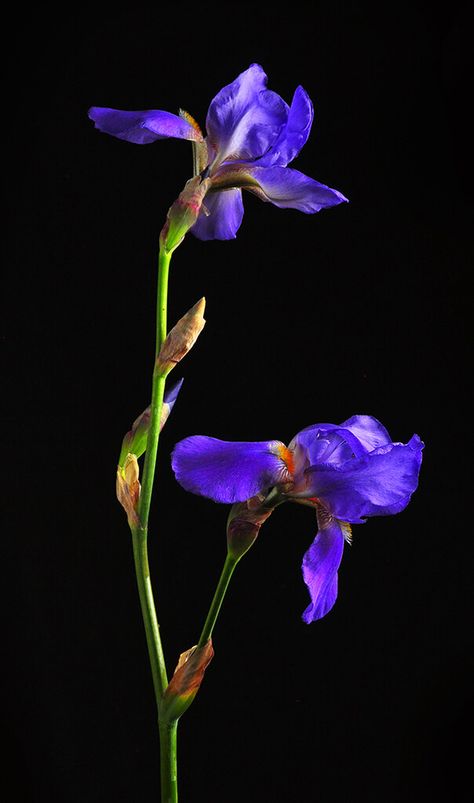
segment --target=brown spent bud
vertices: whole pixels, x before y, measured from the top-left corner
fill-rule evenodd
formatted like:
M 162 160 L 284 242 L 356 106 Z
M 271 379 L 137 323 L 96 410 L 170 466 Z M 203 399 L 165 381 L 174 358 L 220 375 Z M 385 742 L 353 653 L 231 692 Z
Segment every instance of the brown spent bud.
M 203 297 L 181 318 L 168 334 L 162 345 L 156 361 L 155 371 L 160 375 L 166 376 L 183 357 L 188 353 L 195 343 L 205 324 L 205 320 L 203 316 L 205 305 L 205 298 Z
M 234 504 L 231 509 L 228 520 L 227 527 L 227 537 L 228 553 L 238 561 L 250 548 L 256 539 L 263 524 L 273 511 L 273 507 L 263 507 L 265 496 L 258 495 L 245 502 Z
M 136 455 L 128 453 L 123 468 L 119 466 L 117 470 L 116 485 L 116 492 L 118 500 L 126 512 L 130 527 L 136 527 L 139 523 L 138 510 L 138 506 L 141 488 L 139 480 L 139 468 Z
M 161 709 L 161 716 L 168 721 L 178 719 L 191 704 L 198 691 L 203 679 L 205 671 L 213 657 L 214 653 L 211 638 L 201 647 L 195 646 L 181 654 L 173 676 L 164 694 Z

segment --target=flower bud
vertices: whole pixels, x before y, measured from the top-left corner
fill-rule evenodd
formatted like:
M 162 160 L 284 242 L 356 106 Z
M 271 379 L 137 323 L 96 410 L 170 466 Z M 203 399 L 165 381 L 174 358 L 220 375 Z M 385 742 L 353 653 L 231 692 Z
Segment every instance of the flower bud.
M 146 409 L 134 422 L 131 429 L 127 432 L 123 439 L 119 461 L 119 467 L 123 468 L 128 455 L 133 454 L 137 458 L 144 454 L 146 450 L 148 432 L 150 421 L 150 414 L 151 408 L 149 405 Z
M 167 213 L 167 219 L 160 234 L 160 245 L 168 252 L 172 252 L 182 241 L 188 230 L 194 225 L 201 211 L 204 198 L 210 186 L 210 181 L 198 175 L 187 181 L 185 187 Z
M 259 534 L 260 528 L 273 511 L 273 507 L 264 507 L 265 496 L 259 494 L 245 502 L 237 503 L 233 505 L 229 514 L 227 525 L 227 538 L 228 554 L 238 560 L 250 549 Z
M 123 439 L 119 461 L 119 466 L 123 467 L 128 454 L 132 453 L 138 458 L 142 456 L 146 450 L 148 433 L 150 422 L 150 414 L 151 408 L 149 405 L 144 412 L 134 421 L 131 428 L 126 434 Z M 161 412 L 160 431 L 161 431 L 173 407 L 184 380 L 182 379 L 165 393 Z
M 168 334 L 162 345 L 156 361 L 155 370 L 157 374 L 166 376 L 174 367 L 191 349 L 205 325 L 205 320 L 203 316 L 205 305 L 205 298 L 203 297 L 181 318 Z
M 123 468 L 119 466 L 117 470 L 116 485 L 116 489 L 117 499 L 125 510 L 130 527 L 135 527 L 139 524 L 138 509 L 141 488 L 139 480 L 139 469 L 136 454 L 128 454 L 125 460 Z
M 171 681 L 165 691 L 160 709 L 160 716 L 162 720 L 170 721 L 178 719 L 192 703 L 198 691 L 203 679 L 205 671 L 214 654 L 211 638 L 201 647 L 195 646 L 181 654 Z

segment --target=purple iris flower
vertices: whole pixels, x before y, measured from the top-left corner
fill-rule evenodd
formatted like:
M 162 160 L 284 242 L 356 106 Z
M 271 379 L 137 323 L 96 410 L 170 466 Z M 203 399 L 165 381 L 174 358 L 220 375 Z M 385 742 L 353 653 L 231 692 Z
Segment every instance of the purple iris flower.
M 198 125 L 190 115 L 181 111 L 180 116 L 160 110 L 136 111 L 123 111 L 92 106 L 88 114 L 99 130 L 133 143 L 146 144 L 165 138 L 192 140 L 194 155 L 194 173 L 210 179 L 210 186 L 203 209 L 191 230 L 201 240 L 234 239 L 243 219 L 242 188 L 281 208 L 294 208 L 309 214 L 348 201 L 341 193 L 287 166 L 298 154 L 308 139 L 313 119 L 313 106 L 305 90 L 300 86 L 296 89 L 290 106 L 276 93 L 266 88 L 268 78 L 260 65 L 253 64 L 230 84 L 221 89 L 210 104 L 206 121 L 207 138 L 203 135 Z
M 267 504 L 273 506 L 287 500 L 312 506 L 316 512 L 318 527 L 317 535 L 303 558 L 303 576 L 312 601 L 303 614 L 304 621 L 309 623 L 323 617 L 333 606 L 337 598 L 338 572 L 345 541 L 351 541 L 351 523 L 364 523 L 367 517 L 398 513 L 406 507 L 417 485 L 424 444 L 416 434 L 406 444 L 393 442 L 384 426 L 372 416 L 356 415 L 339 425 L 315 424 L 300 431 L 287 447 L 279 441 L 243 442 L 228 442 L 205 436 L 193 436 L 180 441 L 173 450 L 172 465 L 178 482 L 187 490 L 223 503 L 243 502 L 261 494 L 262 508 Z

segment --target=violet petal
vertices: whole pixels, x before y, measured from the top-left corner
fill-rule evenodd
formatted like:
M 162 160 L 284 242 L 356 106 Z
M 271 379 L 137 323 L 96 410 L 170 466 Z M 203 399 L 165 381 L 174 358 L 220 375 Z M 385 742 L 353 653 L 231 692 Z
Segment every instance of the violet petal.
M 212 499 L 217 502 L 230 503 L 245 501 L 259 493 L 266 490 L 286 478 L 287 468 L 278 451 L 287 449 L 278 441 L 248 442 L 229 442 L 205 436 L 191 436 L 181 441 L 175 446 L 172 456 L 172 466 L 178 481 L 186 490 Z
M 325 616 L 332 608 L 337 598 L 338 582 L 337 572 L 342 558 L 344 543 L 343 529 L 337 520 L 331 518 L 323 523 L 320 519 L 318 533 L 313 543 L 304 555 L 302 567 L 304 580 L 308 588 L 311 598 L 311 604 L 307 607 L 302 616 L 303 620 L 308 624 Z
M 185 119 L 169 112 L 157 110 L 139 111 L 124 111 L 115 109 L 99 107 L 92 107 L 89 111 L 89 117 L 94 121 L 96 128 L 103 132 L 136 144 L 148 144 L 157 140 L 167 138 L 173 138 L 198 141 L 202 140 L 202 135 L 192 124 Z

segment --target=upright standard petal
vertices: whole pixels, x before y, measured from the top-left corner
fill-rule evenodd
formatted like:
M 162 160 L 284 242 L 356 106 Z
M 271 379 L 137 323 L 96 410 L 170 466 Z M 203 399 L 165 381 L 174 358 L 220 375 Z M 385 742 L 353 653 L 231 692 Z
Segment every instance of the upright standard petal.
M 340 464 L 355 457 L 360 457 L 380 446 L 392 443 L 389 434 L 383 425 L 376 419 L 367 415 L 356 415 L 338 425 L 320 423 L 308 426 L 297 434 L 290 444 L 290 449 L 300 448 L 304 450 L 310 465 L 322 463 Z
M 217 502 L 230 503 L 245 501 L 281 482 L 287 482 L 289 478 L 288 468 L 283 458 L 287 451 L 285 446 L 278 441 L 248 442 L 229 442 L 205 436 L 192 436 L 181 441 L 176 445 L 172 455 L 172 466 L 177 480 L 186 490 L 212 499 Z
M 204 204 L 206 209 L 201 211 L 200 216 L 190 231 L 200 240 L 225 240 L 234 239 L 243 219 L 244 210 L 241 189 L 230 189 L 217 193 L 207 193 Z
M 89 110 L 89 118 L 94 121 L 96 128 L 103 132 L 136 144 L 148 144 L 157 140 L 167 138 L 173 138 L 197 141 L 202 141 L 203 137 L 198 127 L 187 119 L 165 111 L 156 110 L 142 111 L 123 111 L 109 108 L 93 107 Z
M 307 607 L 302 616 L 303 620 L 308 624 L 325 616 L 331 609 L 336 601 L 338 588 L 338 578 L 337 573 L 342 557 L 344 545 L 344 524 L 331 517 L 319 512 L 318 517 L 319 531 L 314 541 L 304 556 L 302 567 L 304 580 L 308 588 L 311 598 L 311 604 Z
M 324 423 L 319 423 L 308 427 L 299 432 L 290 444 L 290 448 L 302 448 L 306 454 L 309 465 L 314 465 L 320 463 L 340 464 L 350 459 L 363 456 L 367 451 L 353 432 L 341 425 L 335 425 Z
M 253 64 L 230 84 L 221 89 L 210 104 L 206 121 L 206 127 L 211 147 L 216 151 L 216 158 L 219 163 L 227 159 L 254 159 L 263 155 L 272 145 L 286 121 L 288 112 L 287 104 L 275 93 L 266 89 L 267 77 L 260 65 Z
M 386 445 L 392 442 L 388 432 L 384 426 L 376 418 L 366 415 L 354 415 L 341 424 L 341 428 L 345 428 L 355 435 L 367 453 L 381 446 Z
M 353 523 L 363 523 L 366 517 L 398 513 L 405 508 L 418 484 L 418 478 L 424 443 L 415 435 L 408 444 L 389 444 L 378 448 L 360 458 L 355 458 L 340 465 L 323 464 L 311 466 L 306 472 L 311 495 L 317 496 L 336 518 Z
M 293 208 L 309 214 L 315 213 L 324 208 L 332 207 L 348 200 L 342 193 L 319 182 L 294 169 L 283 167 L 254 167 L 250 166 L 245 168 L 245 172 L 252 181 L 245 188 L 255 193 L 264 201 L 268 201 L 281 208 Z
M 286 166 L 297 156 L 306 142 L 310 133 L 314 115 L 312 102 L 303 87 L 299 86 L 295 91 L 286 122 L 269 151 L 253 164 L 264 167 L 277 166 Z

